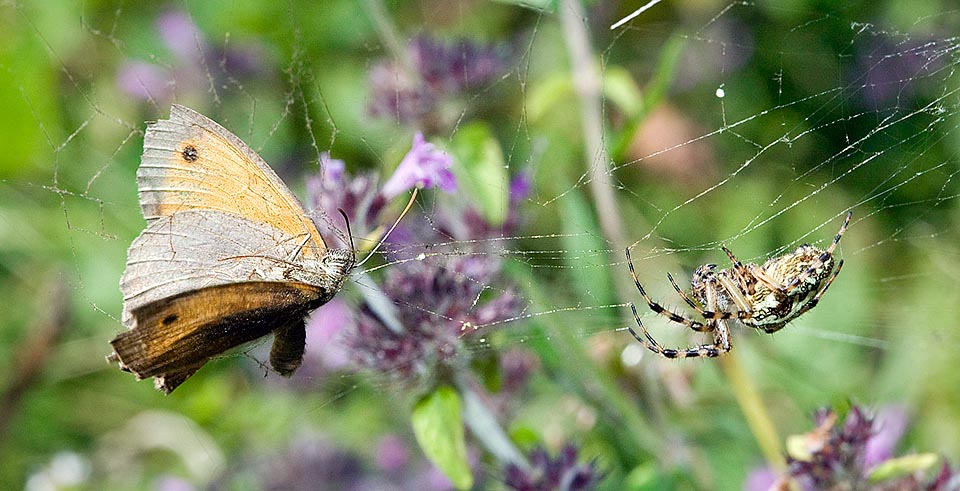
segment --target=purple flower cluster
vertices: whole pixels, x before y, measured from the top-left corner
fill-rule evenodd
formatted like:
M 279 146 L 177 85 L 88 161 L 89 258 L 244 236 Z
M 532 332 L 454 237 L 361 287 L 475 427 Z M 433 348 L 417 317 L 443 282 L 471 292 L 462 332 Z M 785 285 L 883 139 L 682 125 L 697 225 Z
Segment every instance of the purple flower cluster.
M 577 462 L 578 449 L 571 445 L 566 445 L 556 458 L 551 458 L 547 452 L 541 448 L 534 449 L 529 456 L 530 464 L 529 469 L 523 469 L 516 465 L 510 463 L 505 470 L 504 484 L 507 488 L 517 491 L 586 491 L 595 489 L 600 480 L 601 476 L 594 461 L 584 465 Z
M 466 363 L 464 345 L 476 328 L 501 322 L 519 316 L 523 307 L 521 300 L 508 286 L 500 286 L 502 261 L 498 255 L 489 253 L 486 239 L 502 232 L 506 224 L 495 227 L 484 220 L 474 208 L 462 204 L 436 207 L 430 217 L 408 215 L 383 246 L 394 263 L 387 268 L 383 279 L 376 288 L 392 303 L 393 315 L 400 324 L 400 330 L 383 318 L 383 308 L 365 299 L 354 309 L 336 309 L 338 320 L 323 307 L 311 319 L 307 329 L 323 333 L 326 339 L 337 338 L 355 365 L 408 380 L 452 364 Z M 322 155 L 323 174 L 308 181 L 308 190 L 312 203 L 329 223 L 319 224 L 321 230 L 346 230 L 337 210 L 342 209 L 349 219 L 354 237 L 375 239 L 382 228 L 383 210 L 390 199 L 416 186 L 435 187 L 450 192 L 456 189 L 450 157 L 428 142 L 419 133 L 414 136 L 412 148 L 391 178 L 381 188 L 373 174 L 348 175 L 342 162 Z M 422 244 L 450 243 L 458 240 L 468 243 L 471 250 L 443 251 L 437 246 L 427 255 Z M 323 358 L 330 360 L 343 358 L 326 350 Z M 343 244 L 344 238 L 324 237 L 332 244 Z M 517 184 L 518 192 L 526 192 L 530 186 Z M 345 329 L 342 333 L 331 332 L 330 325 Z M 511 212 L 511 223 L 517 223 L 516 212 Z M 306 356 L 311 356 L 311 342 Z
M 946 463 L 933 478 L 924 477 L 928 468 L 898 473 L 887 478 L 880 478 L 873 474 L 878 467 L 890 462 L 896 445 L 906 426 L 906 413 L 901 409 L 893 408 L 883 411 L 876 417 L 872 417 L 859 407 L 853 406 L 842 423 L 838 424 L 838 414 L 829 410 L 818 410 L 815 415 L 816 429 L 804 435 L 793 437 L 792 444 L 788 444 L 788 475 L 804 490 L 887 490 L 891 491 L 910 490 L 943 491 L 960 489 L 960 475 L 952 471 Z M 764 489 L 777 489 L 787 484 L 782 481 Z
M 512 56 L 504 46 L 484 46 L 465 40 L 446 43 L 421 35 L 409 43 L 406 51 L 413 66 L 407 67 L 395 62 L 383 62 L 374 66 L 369 73 L 371 97 L 368 107 L 370 114 L 378 117 L 393 118 L 402 123 L 411 123 L 421 127 L 436 127 L 443 118 L 438 112 L 443 102 L 488 86 L 508 71 L 507 62 Z
M 398 305 L 399 320 L 406 331 L 399 333 L 391 331 L 374 312 L 365 305 L 361 307 L 357 331 L 350 344 L 359 365 L 406 379 L 425 373 L 438 366 L 465 362 L 462 336 L 472 334 L 476 327 L 505 320 L 518 315 L 523 305 L 519 298 L 509 290 L 501 292 L 488 299 L 484 298 L 488 289 L 499 277 L 499 262 L 485 256 L 452 257 L 444 261 L 424 261 L 412 260 L 398 264 L 389 270 L 383 283 L 383 292 Z
M 810 489 L 833 489 L 836 483 L 852 478 L 861 480 L 863 467 L 863 455 L 866 444 L 875 434 L 872 419 L 857 407 L 852 407 L 842 425 L 837 427 L 837 414 L 824 408 L 815 413 L 814 419 L 817 429 L 803 436 L 800 448 L 792 448 L 793 452 L 788 456 L 789 474 Z

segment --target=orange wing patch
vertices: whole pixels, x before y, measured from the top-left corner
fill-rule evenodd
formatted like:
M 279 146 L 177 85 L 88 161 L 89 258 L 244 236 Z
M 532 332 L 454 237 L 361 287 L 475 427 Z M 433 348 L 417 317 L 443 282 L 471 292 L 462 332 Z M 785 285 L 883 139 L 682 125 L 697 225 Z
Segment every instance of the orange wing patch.
M 327 248 L 312 220 L 307 216 L 303 207 L 272 170 L 259 156 L 236 136 L 208 118 L 185 107 L 174 105 L 171 110 L 171 118 L 151 124 L 146 131 L 143 158 L 137 174 L 141 205 L 148 224 L 159 218 L 188 210 L 212 210 L 238 215 L 250 220 L 266 223 L 293 236 L 303 238 L 303 254 L 308 257 L 320 257 Z

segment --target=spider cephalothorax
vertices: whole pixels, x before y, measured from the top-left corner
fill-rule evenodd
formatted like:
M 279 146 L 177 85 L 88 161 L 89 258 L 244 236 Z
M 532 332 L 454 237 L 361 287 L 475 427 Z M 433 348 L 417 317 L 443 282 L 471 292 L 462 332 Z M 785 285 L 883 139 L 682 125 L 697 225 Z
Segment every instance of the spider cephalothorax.
M 645 330 L 634 304 L 630 305 L 637 324 L 643 333 L 643 338 L 631 328 L 627 328 L 637 340 L 650 350 L 666 358 L 716 357 L 732 349 L 726 320 L 735 318 L 745 325 L 770 333 L 775 332 L 816 305 L 839 273 L 844 261 L 834 261 L 833 254 L 852 216 L 850 211 L 830 246 L 823 250 L 805 243 L 790 253 L 767 260 L 763 265 L 745 264 L 738 260 L 729 249 L 723 247 L 733 266 L 718 270 L 716 263 L 699 266 L 691 278 L 691 295 L 686 294 L 668 273 L 670 283 L 687 304 L 698 312 L 705 322 L 689 319 L 666 309 L 648 296 L 637 277 L 628 248 L 626 253 L 631 274 L 640 293 L 653 311 L 696 331 L 713 333 L 714 342 L 683 350 L 664 348 Z

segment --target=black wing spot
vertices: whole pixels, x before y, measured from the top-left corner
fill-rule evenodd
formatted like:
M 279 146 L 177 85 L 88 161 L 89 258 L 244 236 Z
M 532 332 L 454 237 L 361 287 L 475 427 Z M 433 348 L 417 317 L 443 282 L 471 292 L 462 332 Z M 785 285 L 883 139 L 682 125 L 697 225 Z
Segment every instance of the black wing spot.
M 186 162 L 194 162 L 198 160 L 199 156 L 198 151 L 196 147 L 192 145 L 187 145 L 181 153 L 183 158 Z
M 170 314 L 161 321 L 161 325 L 167 326 L 177 321 L 179 317 L 175 314 Z

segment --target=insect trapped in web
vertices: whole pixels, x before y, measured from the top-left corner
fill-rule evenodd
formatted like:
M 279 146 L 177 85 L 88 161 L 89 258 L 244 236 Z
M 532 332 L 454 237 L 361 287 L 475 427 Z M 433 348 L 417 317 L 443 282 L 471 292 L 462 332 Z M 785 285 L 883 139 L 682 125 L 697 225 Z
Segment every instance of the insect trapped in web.
M 188 108 L 174 104 L 169 119 L 149 124 L 144 139 L 144 153 L 137 174 L 140 202 L 148 227 L 131 243 L 120 287 L 124 298 L 122 321 L 127 328 L 112 340 L 113 353 L 107 358 L 141 379 L 153 377 L 157 389 L 169 394 L 212 358 L 232 348 L 272 333 L 274 338 L 269 363 L 282 375 L 289 376 L 300 366 L 305 346 L 304 316 L 336 296 L 356 262 L 354 249 L 329 249 L 302 205 L 266 163 L 239 138 L 208 118 Z
M 665 348 L 651 336 L 644 326 L 634 304 L 630 305 L 635 320 L 643 334 L 642 338 L 632 327 L 627 328 L 634 338 L 654 353 L 667 358 L 716 357 L 728 352 L 732 347 L 727 320 L 737 319 L 744 325 L 769 333 L 777 332 L 790 322 L 816 306 L 842 269 L 843 260 L 835 261 L 833 254 L 853 215 L 849 212 L 831 244 L 824 250 L 804 243 L 792 252 L 768 260 L 762 265 L 743 263 L 727 248 L 722 247 L 733 265 L 729 268 L 718 270 L 716 263 L 698 266 L 691 279 L 692 294 L 685 293 L 668 273 L 670 283 L 683 300 L 702 317 L 705 321 L 690 319 L 667 309 L 651 299 L 642 286 L 636 273 L 628 248 L 626 252 L 630 272 L 638 290 L 652 311 L 692 330 L 711 334 L 714 342 L 685 349 Z

